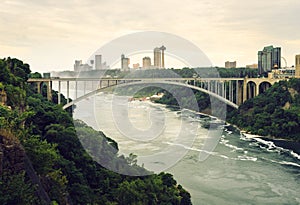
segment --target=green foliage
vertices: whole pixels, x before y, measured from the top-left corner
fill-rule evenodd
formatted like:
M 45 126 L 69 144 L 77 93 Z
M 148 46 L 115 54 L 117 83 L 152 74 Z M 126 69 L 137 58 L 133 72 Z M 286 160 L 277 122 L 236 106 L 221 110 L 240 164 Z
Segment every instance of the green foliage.
M 275 84 L 269 89 L 265 93 L 261 94 L 253 99 L 247 101 L 239 107 L 239 109 L 228 114 L 228 120 L 232 123 L 254 134 L 265 136 L 273 136 L 293 140 L 300 141 L 300 106 L 299 101 L 300 83 L 300 79 L 291 79 L 288 81 L 281 81 Z
M 224 68 L 218 68 L 218 71 L 221 77 L 225 78 L 228 77 L 237 77 L 241 78 L 245 77 L 254 78 L 258 76 L 258 71 L 257 69 L 243 68 L 232 68 L 228 69 Z
M 179 106 L 180 102 L 181 104 L 181 108 L 191 109 L 193 110 L 197 109 L 197 111 L 202 110 L 203 110 L 210 107 L 210 99 L 209 95 L 199 91 L 195 90 L 193 91 L 193 95 L 188 94 L 190 90 L 191 89 L 180 86 L 170 86 L 170 87 L 167 92 L 162 90 L 159 92 L 164 92 L 164 96 L 160 99 L 156 100 L 155 102 L 163 104 L 165 104 L 173 106 Z M 177 99 L 181 100 L 178 103 Z
M 208 107 L 210 103 L 210 99 L 208 95 L 204 93 L 194 90 L 192 95 L 190 95 L 190 88 L 188 88 L 181 86 L 168 85 L 164 85 L 163 88 L 155 87 L 153 86 L 144 88 L 135 93 L 134 97 L 140 97 L 151 96 L 157 93 L 164 93 L 164 96 L 160 99 L 155 100 L 155 102 L 172 106 L 176 106 L 176 108 L 180 104 L 182 108 L 193 109 L 197 109 L 197 104 L 199 108 L 199 110 L 202 110 Z M 136 90 L 136 86 L 131 86 L 123 89 L 118 90 L 120 93 L 125 94 L 131 94 Z M 178 99 L 179 101 L 176 100 Z
M 5 91 L 7 95 L 7 105 L 12 107 L 14 109 L 19 108 L 23 108 L 25 107 L 25 103 L 26 91 L 19 87 L 16 87 L 12 85 L 6 85 L 5 87 Z
M 27 117 L 26 125 L 28 126 L 33 125 L 32 128 L 32 134 L 45 134 L 46 129 L 45 131 L 46 126 L 53 124 L 60 124 L 65 127 L 68 127 L 73 125 L 71 116 L 70 116 L 68 112 L 62 110 L 61 105 L 55 105 L 38 95 L 34 96 L 27 97 L 27 101 L 29 108 L 30 106 L 29 110 L 35 113 L 35 115 L 28 118 Z
M 23 205 L 40 204 L 39 200 L 38 199 L 34 194 L 35 190 L 35 188 L 29 181 L 25 179 L 25 172 L 17 174 L 9 173 L 1 173 L 0 180 L 0 204 L 6 205 Z
M 186 67 L 184 68 L 159 69 L 143 70 L 139 70 L 128 72 L 130 71 L 121 71 L 118 69 L 112 70 L 114 69 L 104 70 L 95 70 L 83 72 L 80 72 L 80 77 L 97 77 L 102 78 L 106 77 L 129 78 L 139 77 L 140 78 L 162 78 L 167 77 L 167 78 L 171 77 L 178 78 L 192 78 L 196 74 L 200 74 L 200 77 L 216 76 L 225 77 L 258 77 L 258 69 L 240 68 L 229 68 L 231 69 L 214 67 L 200 68 L 190 68 Z M 78 76 L 78 73 L 71 71 L 64 71 L 56 74 L 61 77 L 74 77 Z
M 23 140 L 22 144 L 23 144 L 24 147 L 28 157 L 29 157 L 34 167 L 35 171 L 36 171 L 40 174 L 45 175 L 49 173 L 53 168 L 59 159 L 59 157 L 58 153 L 56 149 L 56 145 L 48 143 L 46 140 L 41 140 L 39 136 L 32 136 L 27 139 Z
M 190 195 L 168 174 L 153 175 L 142 177 L 135 177 L 123 176 L 106 168 L 112 168 L 121 172 L 125 171 L 133 175 L 142 174 L 150 174 L 150 172 L 137 165 L 137 156 L 131 153 L 128 157 L 119 156 L 117 143 L 100 132 L 93 129 L 80 121 L 75 121 L 76 129 L 75 129 L 71 113 L 62 109 L 62 105 L 57 105 L 57 92 L 52 91 L 53 97 L 53 102 L 49 102 L 44 96 L 36 93 L 35 86 L 27 86 L 26 82 L 28 78 L 41 78 L 39 73 L 30 74 L 29 66 L 16 59 L 7 58 L 0 61 L 0 85 L 7 93 L 8 99 L 7 104 L 12 107 L 0 106 L 0 130 L 16 135 L 24 147 L 33 168 L 38 179 L 32 180 L 41 182 L 41 188 L 46 192 L 53 204 L 155 204 L 190 204 Z M 41 204 L 40 196 L 36 196 L 37 190 L 31 181 L 32 174 L 25 172 L 21 174 L 2 174 L 0 180 L 0 204 Z M 124 75 L 118 71 L 114 71 L 111 75 Z M 62 95 L 62 102 L 66 104 L 66 100 Z M 102 166 L 105 161 L 106 167 Z
M 24 87 L 25 84 L 31 71 L 28 64 L 23 64 L 23 62 L 17 59 L 8 57 L 10 58 L 4 59 L 0 59 L 0 82 L 1 82 L 6 85 L 9 84 L 14 85 L 12 86 Z
M 231 77 L 238 77 L 240 78 L 248 76 L 249 77 L 257 77 L 258 71 L 257 69 L 239 68 L 233 68 L 229 69 L 223 68 L 214 68 L 210 67 L 206 68 L 190 68 L 184 67 L 186 68 L 178 69 L 163 69 L 159 70 L 155 69 L 151 70 L 138 70 L 130 73 L 126 72 L 117 74 L 121 77 L 124 76 L 128 78 L 136 78 L 134 77 L 141 78 L 192 78 L 196 76 L 201 77 L 199 78 L 214 77 L 224 77 L 222 78 Z
M 31 72 L 28 64 L 23 64 L 23 62 L 17 59 L 14 59 L 8 58 L 6 59 L 0 59 L 0 81 L 4 89 L 7 94 L 7 105 L 11 106 L 14 109 L 18 108 L 20 110 L 24 110 L 25 106 L 26 90 L 27 84 L 26 84 L 28 77 L 29 73 Z
M 42 78 L 42 75 L 40 73 L 36 72 L 35 73 L 31 73 L 29 74 L 29 78 Z
M 162 173 L 158 175 L 153 175 L 145 177 L 142 179 L 138 178 L 130 181 L 125 181 L 120 184 L 117 190 L 116 195 L 117 200 L 118 204 L 126 205 L 129 204 L 137 204 L 135 205 L 144 204 L 164 204 L 185 205 L 191 205 L 190 196 L 180 185 L 176 186 L 176 182 L 170 174 Z
M 54 147 L 58 150 L 60 156 L 60 160 L 54 164 L 54 167 L 59 167 L 68 182 L 66 189 L 74 204 L 80 204 L 97 203 L 101 204 L 110 203 L 118 203 L 116 193 L 121 194 L 118 190 L 119 185 L 126 181 L 130 182 L 132 179 L 124 177 L 106 169 L 94 161 L 102 162 L 108 162 L 108 167 L 114 168 L 118 167 L 119 171 L 125 171 L 133 174 L 142 173 L 147 173 L 147 171 L 136 165 L 136 155 L 131 155 L 127 158 L 117 156 L 118 147 L 116 142 L 107 137 L 101 132 L 96 131 L 86 125 L 81 121 L 75 121 L 76 129 L 75 131 L 72 120 L 65 111 L 55 105 L 44 102 L 40 99 L 30 97 L 28 100 L 31 110 L 39 114 L 30 117 L 26 122 L 29 125 L 37 125 L 31 131 L 41 133 L 43 139 L 48 143 L 58 145 Z M 63 191 L 59 188 L 58 191 L 53 191 L 52 200 L 58 201 L 62 200 L 60 196 Z M 134 190 L 135 193 L 140 193 L 140 187 L 136 186 Z M 126 198 L 130 198 L 129 193 L 123 194 Z M 51 190 L 58 189 L 53 186 Z M 138 198 L 139 203 L 144 203 Z M 51 117 L 51 113 L 54 114 L 55 117 Z M 150 186 L 151 180 L 147 186 Z M 169 198 L 167 196 L 165 200 Z M 51 184 L 56 184 L 52 182 Z
M 67 189 L 68 181 L 66 176 L 62 173 L 61 169 L 55 169 L 47 174 L 44 180 L 47 180 L 48 192 L 52 200 L 60 202 L 64 202 L 65 201 L 65 197 L 67 194 Z

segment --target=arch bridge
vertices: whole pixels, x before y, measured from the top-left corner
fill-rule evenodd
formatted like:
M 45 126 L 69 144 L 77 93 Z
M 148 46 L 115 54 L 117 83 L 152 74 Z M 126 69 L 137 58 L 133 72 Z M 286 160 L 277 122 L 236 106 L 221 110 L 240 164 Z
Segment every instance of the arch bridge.
M 52 99 L 51 91 L 54 82 L 58 84 L 58 98 L 57 103 L 60 104 L 61 102 L 62 84 L 65 85 L 67 101 L 67 103 L 63 108 L 65 109 L 73 105 L 82 100 L 104 91 L 104 90 L 118 86 L 122 87 L 135 85 L 148 84 L 155 85 L 162 84 L 166 84 L 186 87 L 206 93 L 216 98 L 230 106 L 236 109 L 241 104 L 247 100 L 256 96 L 265 91 L 275 83 L 283 79 L 263 78 L 127 78 L 55 78 L 28 78 L 28 83 L 36 84 L 37 92 L 41 94 L 41 88 L 44 84 L 47 88 L 47 96 L 48 100 Z M 71 89 L 75 91 L 75 98 L 70 102 L 69 98 Z

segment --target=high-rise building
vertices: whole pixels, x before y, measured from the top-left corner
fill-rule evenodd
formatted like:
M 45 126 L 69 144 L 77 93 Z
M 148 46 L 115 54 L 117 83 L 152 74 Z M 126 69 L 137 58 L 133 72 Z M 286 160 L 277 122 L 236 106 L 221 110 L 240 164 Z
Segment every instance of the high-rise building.
M 145 69 L 149 69 L 151 66 L 151 58 L 149 57 L 144 57 L 143 60 L 143 68 Z
M 295 60 L 295 76 L 296 78 L 300 78 L 300 54 L 298 55 L 296 55 Z
M 75 72 L 78 72 L 80 68 L 80 65 L 82 65 L 82 60 L 75 60 L 74 69 Z
M 164 52 L 166 49 L 166 48 L 163 44 L 160 48 L 161 52 L 162 50 L 161 64 L 161 68 L 165 68 L 165 61 L 164 58 L 165 60 L 164 56 Z
M 258 72 L 259 74 L 263 74 L 269 72 L 273 69 L 277 69 L 281 68 L 281 48 L 279 47 L 274 48 L 273 46 L 266 46 L 268 47 L 263 47 L 265 48 L 261 51 L 258 51 Z
M 95 55 L 95 69 L 98 70 L 102 69 L 102 55 Z
M 95 61 L 94 60 L 90 60 L 90 63 L 92 66 L 93 67 Z
M 130 59 L 124 56 L 126 55 L 122 54 L 121 57 L 121 69 L 124 70 L 129 70 Z
M 225 64 L 225 68 L 236 68 L 236 61 L 230 62 L 231 61 L 226 61 Z
M 161 68 L 161 49 L 157 47 L 154 49 L 154 67 L 157 68 Z
M 74 69 L 75 72 L 90 71 L 92 70 L 92 66 L 91 66 L 88 64 L 82 64 L 82 60 L 75 60 Z

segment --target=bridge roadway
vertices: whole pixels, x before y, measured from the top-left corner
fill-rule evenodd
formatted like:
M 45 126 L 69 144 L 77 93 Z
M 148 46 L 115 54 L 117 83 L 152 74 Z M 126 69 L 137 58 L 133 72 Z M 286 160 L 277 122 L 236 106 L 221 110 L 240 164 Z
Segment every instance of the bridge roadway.
M 31 78 L 26 81 L 31 83 L 36 82 L 48 82 L 59 81 L 63 82 L 70 81 L 101 81 L 103 80 L 108 81 L 106 80 L 113 81 L 156 81 L 154 80 L 161 81 L 191 81 L 195 80 L 200 81 L 234 81 L 238 80 L 241 81 L 245 79 L 243 78 L 57 78 L 54 77 L 50 78 Z

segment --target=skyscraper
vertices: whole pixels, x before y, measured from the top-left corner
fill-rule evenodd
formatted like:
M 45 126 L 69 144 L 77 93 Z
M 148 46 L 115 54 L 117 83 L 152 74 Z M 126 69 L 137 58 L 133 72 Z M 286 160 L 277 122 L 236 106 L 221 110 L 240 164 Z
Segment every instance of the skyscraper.
M 157 47 L 154 49 L 154 67 L 157 68 L 161 68 L 161 49 Z
M 92 70 L 92 66 L 91 66 L 88 64 L 82 64 L 82 60 L 75 60 L 74 69 L 75 73 L 76 72 L 91 71 Z
M 162 52 L 162 58 L 161 56 L 162 60 L 161 68 L 165 68 L 165 63 L 164 56 L 164 52 L 166 49 L 166 48 L 163 44 L 160 48 L 160 49 Z
M 124 56 L 126 55 L 122 54 L 121 57 L 121 69 L 124 70 L 129 70 L 129 67 L 130 59 Z
M 80 69 L 80 65 L 82 65 L 82 60 L 75 60 L 74 69 L 75 72 L 78 72 Z
M 276 69 L 281 68 L 281 48 L 279 47 L 274 48 L 273 46 L 266 46 L 268 47 L 264 47 L 263 51 L 258 51 L 258 72 L 259 74 L 263 74 L 269 72 L 273 69 Z
M 295 76 L 296 78 L 300 78 L 300 54 L 298 55 L 296 55 L 295 60 Z
M 102 69 L 102 55 L 95 55 L 95 69 L 98 70 Z
M 151 58 L 149 57 L 144 57 L 143 60 L 143 68 L 145 69 L 149 69 L 151 66 Z

